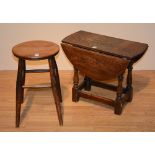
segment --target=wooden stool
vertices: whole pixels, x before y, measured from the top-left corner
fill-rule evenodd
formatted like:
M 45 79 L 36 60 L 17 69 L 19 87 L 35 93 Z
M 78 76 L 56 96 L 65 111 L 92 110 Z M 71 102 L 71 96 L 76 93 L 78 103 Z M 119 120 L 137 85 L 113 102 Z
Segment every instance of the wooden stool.
M 55 55 L 57 55 L 59 51 L 59 46 L 56 44 L 52 42 L 44 41 L 27 41 L 29 42 L 24 42 L 14 46 L 12 50 L 14 55 L 15 56 L 19 58 L 18 63 L 18 69 L 16 85 L 16 127 L 19 127 L 20 122 L 20 118 L 21 104 L 23 103 L 24 97 L 24 88 L 28 88 L 25 86 L 24 87 L 25 81 L 25 73 L 35 73 L 50 72 L 51 86 L 55 102 L 58 116 L 60 126 L 61 125 L 63 125 L 62 110 L 61 104 L 62 100 L 61 92 L 60 83 L 57 65 L 55 59 Z M 49 69 L 43 69 L 27 70 L 25 60 L 45 60 L 43 59 L 48 59 L 49 65 Z

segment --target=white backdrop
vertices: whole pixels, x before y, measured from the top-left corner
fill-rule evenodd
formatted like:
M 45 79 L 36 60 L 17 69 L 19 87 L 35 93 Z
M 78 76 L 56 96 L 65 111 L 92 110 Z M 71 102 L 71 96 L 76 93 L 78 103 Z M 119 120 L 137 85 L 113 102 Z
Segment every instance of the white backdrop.
M 60 45 L 62 39 L 68 35 L 75 32 L 80 30 L 84 30 L 105 35 L 107 35 L 130 40 L 141 42 L 149 44 L 149 48 L 147 52 L 141 60 L 136 64 L 135 63 L 134 69 L 139 70 L 155 70 L 155 24 L 99 24 L 63 24 L 65 23 L 56 24 L 50 23 L 52 24 L 0 24 L 0 70 L 13 70 L 17 69 L 17 61 L 12 54 L 11 50 L 14 45 L 24 41 L 33 40 L 47 40 L 55 42 Z M 71 70 L 72 66 L 67 59 L 61 49 L 60 52 L 56 59 L 58 66 L 60 70 Z M 39 62 L 28 62 L 29 68 L 35 68 L 37 63 L 37 68 L 47 68 L 47 61 L 41 61 Z

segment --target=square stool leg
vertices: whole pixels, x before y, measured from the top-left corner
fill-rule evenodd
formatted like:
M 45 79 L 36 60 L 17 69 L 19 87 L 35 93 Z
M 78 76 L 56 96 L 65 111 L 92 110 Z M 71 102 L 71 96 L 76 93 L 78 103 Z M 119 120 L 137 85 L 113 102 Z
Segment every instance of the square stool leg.
M 55 76 L 55 69 L 56 71 L 55 67 L 54 63 L 55 63 L 54 57 L 52 57 L 48 59 L 49 63 L 50 73 L 51 81 L 51 85 L 54 98 L 56 106 L 57 114 L 58 114 L 59 124 L 62 125 L 63 125 L 62 110 L 59 93 L 60 93 L 58 89 L 58 83 L 59 79 L 58 81 L 58 76 Z
M 20 118 L 21 104 L 23 101 L 24 95 L 24 91 L 23 87 L 22 87 L 25 82 L 25 66 L 24 68 L 25 64 L 25 60 L 21 59 L 19 59 L 18 64 L 17 80 L 16 83 L 16 127 L 19 127 L 20 122 Z

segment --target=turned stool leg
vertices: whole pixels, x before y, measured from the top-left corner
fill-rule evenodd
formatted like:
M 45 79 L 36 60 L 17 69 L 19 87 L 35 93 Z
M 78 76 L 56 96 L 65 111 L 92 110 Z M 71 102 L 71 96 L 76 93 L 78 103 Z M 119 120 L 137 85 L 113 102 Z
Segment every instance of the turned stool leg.
M 74 102 L 78 102 L 79 101 L 78 88 L 79 79 L 78 72 L 78 68 L 77 70 L 74 66 L 74 73 L 73 82 L 72 95 L 72 101 Z
M 54 74 L 54 75 L 56 78 L 56 83 L 59 96 L 60 102 L 62 102 L 62 97 L 60 84 L 60 80 L 58 70 L 57 64 L 54 58 L 52 60 L 52 65 L 55 67 L 53 67 L 55 71 Z
M 122 112 L 122 108 L 123 104 L 122 100 L 121 96 L 122 98 L 123 89 L 122 85 L 123 81 L 123 75 L 119 75 L 121 76 L 118 76 L 118 83 L 117 92 L 117 96 L 115 102 L 115 114 L 116 114 L 120 115 Z
M 130 102 L 131 102 L 133 97 L 133 93 L 132 80 L 132 72 L 133 66 L 132 68 L 133 63 L 131 61 L 128 66 L 128 72 L 127 79 L 127 83 L 126 92 L 128 95 L 127 101 Z
M 59 93 L 57 86 L 57 80 L 58 82 L 57 78 L 59 77 L 56 77 L 54 71 L 55 73 L 55 67 L 54 69 L 55 65 L 54 67 L 53 62 L 54 57 L 48 59 L 49 63 L 50 72 L 51 82 L 52 90 L 56 106 L 57 114 L 58 114 L 59 124 L 62 125 L 63 125 L 62 110 L 61 104 L 60 101 L 59 94 L 58 91 Z
M 85 89 L 86 91 L 90 91 L 91 89 L 91 78 L 90 78 L 86 76 L 85 77 L 84 79 L 85 83 Z
M 18 64 L 18 71 L 17 75 L 16 88 L 16 127 L 19 127 L 20 122 L 20 118 L 21 104 L 23 100 L 23 91 L 24 93 L 22 86 L 24 82 L 22 81 L 24 81 L 24 77 L 23 75 L 24 69 L 23 67 L 24 61 L 23 59 L 19 59 Z

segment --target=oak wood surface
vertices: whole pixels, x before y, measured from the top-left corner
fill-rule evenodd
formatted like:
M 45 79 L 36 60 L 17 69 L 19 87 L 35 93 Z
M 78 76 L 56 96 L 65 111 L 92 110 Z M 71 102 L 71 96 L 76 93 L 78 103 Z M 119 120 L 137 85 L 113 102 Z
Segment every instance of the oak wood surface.
M 88 99 L 92 99 L 97 101 L 99 100 L 103 102 L 107 103 L 107 99 L 101 98 L 97 96 L 93 96 L 92 94 L 86 94 L 81 91 L 84 88 L 89 91 L 91 90 L 91 80 L 95 80 L 99 81 L 108 80 L 115 78 L 118 78 L 117 97 L 116 97 L 114 106 L 115 108 L 115 114 L 121 115 L 123 107 L 127 102 L 131 102 L 133 98 L 132 75 L 132 67 L 135 62 L 142 57 L 148 48 L 147 44 L 135 42 L 117 38 L 106 36 L 93 33 L 84 31 L 79 31 L 72 34 L 63 39 L 61 45 L 67 57 L 74 67 L 74 76 L 73 83 L 74 83 L 72 91 L 72 99 L 75 103 L 79 101 L 80 96 Z M 82 72 L 85 77 L 84 81 L 85 83 L 83 88 L 82 87 L 83 84 L 80 84 L 80 89 L 78 89 L 79 82 L 75 79 L 78 79 L 78 71 Z M 123 74 L 128 67 L 127 85 L 125 91 L 122 85 L 123 81 Z M 113 101 L 108 100 L 111 104 L 113 104 Z M 125 95 L 122 94 L 125 93 Z
M 29 41 L 21 43 L 13 47 L 12 51 L 15 56 L 21 58 L 28 60 L 35 60 L 46 59 L 57 54 L 59 51 L 59 46 L 56 44 L 52 42 L 39 40 L 35 40 L 33 41 Z
M 76 68 L 85 75 L 95 80 L 99 80 L 100 81 L 115 78 L 117 78 L 119 75 L 124 73 L 128 65 L 129 61 L 116 57 L 104 54 L 98 53 L 94 53 L 93 51 L 80 48 L 72 46 L 72 45 L 62 43 L 61 45 L 67 57 Z
M 123 57 L 129 59 L 134 59 L 137 61 L 146 51 L 148 47 L 148 45 L 146 44 L 132 41 L 116 38 L 107 36 L 93 33 L 84 31 L 79 31 L 77 32 L 72 34 L 63 39 L 62 42 L 65 43 L 72 44 L 72 45 L 84 48 L 98 52 L 102 52 L 103 53 L 120 57 Z
M 15 128 L 15 91 L 16 71 L 0 71 L 0 131 L 155 131 L 155 71 L 133 71 L 133 77 L 134 97 L 132 102 L 126 105 L 128 106 L 123 110 L 123 115 L 119 116 L 113 114 L 113 110 L 109 110 L 111 107 L 98 102 L 85 99 L 81 98 L 79 102 L 77 103 L 72 102 L 71 96 L 72 86 L 73 71 L 60 71 L 59 73 L 61 81 L 62 92 L 64 109 L 64 126 L 60 126 L 57 117 L 56 110 L 53 97 L 51 94 L 52 93 L 50 88 L 37 90 L 33 89 L 26 89 L 25 94 L 25 99 L 21 109 L 22 113 L 21 122 L 20 128 Z M 33 84 L 47 84 L 48 80 L 50 84 L 50 77 L 49 73 L 38 73 L 34 74 L 26 74 L 26 85 Z M 115 92 L 105 90 L 105 89 L 94 87 L 92 87 L 92 92 L 98 95 L 105 96 L 112 98 L 116 96 Z M 81 81 L 81 75 L 80 78 Z

